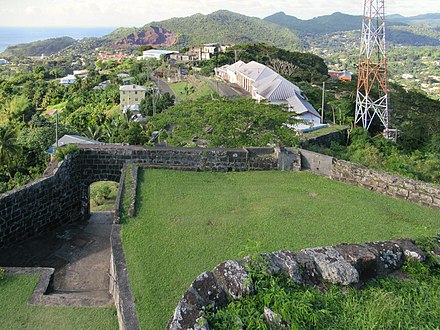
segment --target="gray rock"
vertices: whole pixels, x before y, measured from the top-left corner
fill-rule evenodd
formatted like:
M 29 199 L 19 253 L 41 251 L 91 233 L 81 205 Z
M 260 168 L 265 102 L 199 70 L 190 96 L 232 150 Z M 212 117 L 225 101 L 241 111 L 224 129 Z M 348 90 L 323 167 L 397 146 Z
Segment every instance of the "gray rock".
M 415 244 L 413 240 L 409 239 L 401 239 L 394 241 L 394 242 L 400 246 L 403 251 L 405 258 L 405 259 L 417 261 L 424 261 L 426 260 L 426 256 L 422 250 L 418 247 Z
M 285 326 L 282 321 L 282 317 L 278 314 L 273 311 L 269 308 L 265 306 L 264 309 L 263 316 L 266 322 L 270 325 L 274 326 L 278 328 L 281 327 L 281 328 L 285 328 Z
M 267 257 L 272 263 L 274 265 L 275 273 L 282 271 L 288 275 L 292 280 L 298 283 L 302 282 L 301 268 L 296 259 L 296 254 L 290 251 L 280 251 L 274 252 L 270 254 L 267 254 Z
M 313 259 L 322 276 L 323 279 L 334 284 L 349 285 L 354 284 L 359 282 L 359 273 L 350 263 L 346 262 L 339 252 L 333 247 L 324 247 L 322 248 L 307 249 L 300 251 L 313 258 Z
M 368 246 L 372 252 L 376 254 L 377 258 L 377 275 L 384 275 L 388 274 L 393 271 L 399 269 L 402 265 L 404 261 L 404 253 L 401 247 L 397 243 L 390 241 L 380 242 L 367 243 L 366 246 Z
M 358 272 L 361 280 L 364 280 L 375 277 L 377 273 L 377 254 L 372 252 L 370 248 L 366 245 L 348 244 L 336 245 L 335 248 L 340 254 L 344 259 L 347 262 L 354 266 Z
M 253 285 L 243 264 L 243 261 L 233 261 L 229 260 L 224 262 L 219 265 L 212 271 L 214 275 L 219 286 L 227 293 L 228 297 L 234 300 L 240 299 L 245 295 L 249 294 L 253 292 Z

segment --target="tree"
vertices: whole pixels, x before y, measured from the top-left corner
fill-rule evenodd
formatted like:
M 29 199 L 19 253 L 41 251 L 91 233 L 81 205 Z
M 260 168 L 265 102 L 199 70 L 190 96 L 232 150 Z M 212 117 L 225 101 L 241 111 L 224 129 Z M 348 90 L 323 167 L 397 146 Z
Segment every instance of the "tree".
M 12 178 L 11 169 L 13 166 L 13 162 L 14 156 L 16 156 L 20 149 L 17 143 L 16 133 L 14 131 L 11 126 L 0 126 L 0 167 L 4 168 L 8 172 L 10 177 Z

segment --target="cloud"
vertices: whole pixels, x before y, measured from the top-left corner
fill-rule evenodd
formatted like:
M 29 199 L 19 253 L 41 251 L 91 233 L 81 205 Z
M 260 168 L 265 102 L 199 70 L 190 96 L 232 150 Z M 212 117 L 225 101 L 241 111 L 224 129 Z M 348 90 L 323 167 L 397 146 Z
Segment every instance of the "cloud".
M 7 26 L 140 26 L 152 21 L 158 21 L 173 17 L 183 17 L 198 13 L 206 14 L 221 9 L 225 9 L 251 16 L 263 18 L 276 12 L 283 11 L 287 14 L 306 19 L 339 11 L 345 13 L 362 15 L 363 7 L 362 1 L 336 0 L 298 0 L 294 1 L 280 0 L 263 1 L 255 0 L 159 0 L 56 0 L 0 0 L 0 25 Z M 386 13 L 398 13 L 407 16 L 430 12 L 440 12 L 438 0 L 423 0 L 423 6 L 414 6 L 413 0 L 386 0 Z

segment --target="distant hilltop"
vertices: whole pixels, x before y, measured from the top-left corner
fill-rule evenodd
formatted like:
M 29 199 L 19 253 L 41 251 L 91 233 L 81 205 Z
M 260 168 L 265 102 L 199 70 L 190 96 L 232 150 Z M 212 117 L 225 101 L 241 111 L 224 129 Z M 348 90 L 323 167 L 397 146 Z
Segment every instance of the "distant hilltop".
M 2 56 L 37 56 L 42 54 L 51 55 L 67 48 L 80 51 L 82 53 L 101 47 L 109 49 L 133 50 L 141 46 L 151 46 L 157 48 L 163 48 L 180 49 L 191 45 L 215 42 L 226 44 L 249 43 L 264 43 L 289 50 L 303 50 L 305 46 L 301 41 L 302 35 L 322 35 L 337 32 L 360 30 L 362 16 L 350 15 L 338 12 L 305 20 L 279 12 L 262 19 L 243 15 L 225 10 L 220 10 L 207 15 L 199 14 L 181 18 L 173 18 L 162 21 L 150 23 L 138 28 L 118 28 L 108 35 L 98 38 L 88 38 L 78 41 L 68 37 L 58 38 L 26 44 L 22 44 L 8 47 Z M 388 16 L 390 31 L 390 42 L 404 45 L 423 45 L 436 46 L 440 45 L 440 14 L 432 13 L 410 17 L 405 17 L 398 14 Z M 423 27 L 424 31 L 414 30 L 418 27 Z M 393 38 L 393 33 L 398 36 Z

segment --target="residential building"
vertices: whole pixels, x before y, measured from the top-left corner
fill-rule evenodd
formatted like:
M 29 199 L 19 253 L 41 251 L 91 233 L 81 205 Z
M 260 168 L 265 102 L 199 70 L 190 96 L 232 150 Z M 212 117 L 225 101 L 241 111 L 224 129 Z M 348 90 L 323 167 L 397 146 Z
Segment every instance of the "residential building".
M 120 93 L 120 103 L 121 109 L 124 109 L 124 107 L 137 104 L 140 104 L 143 99 L 144 99 L 146 94 L 146 90 L 147 90 L 145 86 L 133 85 L 124 85 L 119 87 Z
M 352 76 L 351 73 L 345 70 L 342 71 L 328 70 L 328 75 L 332 78 L 336 80 L 345 81 L 350 81 L 352 80 Z
M 102 144 L 104 143 L 98 141 L 81 136 L 77 135 L 65 135 L 59 139 L 58 140 L 58 147 L 59 147 L 70 144 Z M 57 146 L 57 145 L 56 141 L 50 148 L 46 150 L 47 153 L 51 155 L 51 160 L 53 159 L 53 155 Z
M 10 63 L 5 59 L 0 59 L 0 65 L 5 65 Z
M 137 59 L 140 60 L 145 60 L 152 59 L 161 60 L 163 56 L 164 60 L 165 60 L 169 59 L 171 54 L 179 53 L 178 51 L 168 50 L 162 50 L 150 49 L 152 50 L 143 51 L 143 55 L 138 57 Z
M 60 83 L 61 84 L 66 86 L 72 84 L 76 81 L 77 77 L 76 79 L 75 75 L 71 74 L 72 75 L 68 75 L 65 77 L 61 78 Z
M 188 53 L 194 54 L 196 55 L 198 60 L 208 60 L 212 58 L 213 56 L 219 52 L 219 45 L 217 44 L 212 43 L 210 44 L 206 44 L 195 46 L 190 47 Z

